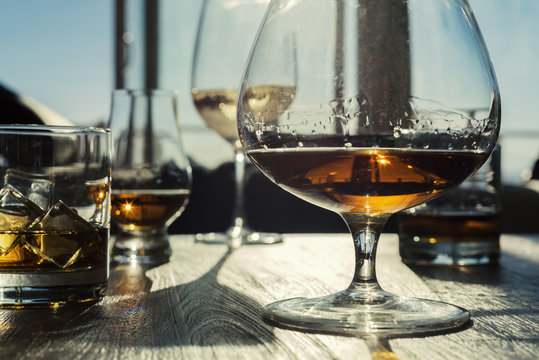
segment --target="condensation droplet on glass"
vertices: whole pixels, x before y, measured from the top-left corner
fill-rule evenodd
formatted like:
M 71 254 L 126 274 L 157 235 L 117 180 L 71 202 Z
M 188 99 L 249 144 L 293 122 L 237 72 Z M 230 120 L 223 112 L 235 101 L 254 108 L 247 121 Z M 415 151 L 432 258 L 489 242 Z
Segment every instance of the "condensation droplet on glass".
M 425 149 L 427 149 L 431 146 L 428 144 L 424 144 L 423 147 Z
M 397 126 L 398 127 L 394 127 L 393 132 L 393 136 L 396 138 L 400 138 L 400 137 L 402 133 L 402 132 L 401 128 Z
M 298 142 L 298 147 L 303 147 L 304 146 L 303 142 L 299 141 L 301 142 Z
M 347 141 L 344 145 L 345 148 L 351 148 L 352 147 L 352 143 L 348 142 Z
M 316 130 L 313 129 L 311 133 L 312 135 L 316 135 Z
M 361 108 L 361 105 L 357 97 L 353 97 L 349 99 L 349 111 L 353 113 L 356 113 L 360 112 Z

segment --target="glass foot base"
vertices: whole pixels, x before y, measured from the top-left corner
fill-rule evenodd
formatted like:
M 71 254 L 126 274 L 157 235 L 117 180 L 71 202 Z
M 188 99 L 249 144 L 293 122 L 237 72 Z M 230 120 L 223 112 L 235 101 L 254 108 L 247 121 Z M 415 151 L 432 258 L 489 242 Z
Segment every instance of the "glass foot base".
M 133 251 L 129 250 L 125 251 L 118 251 L 118 249 L 113 249 L 111 259 L 113 264 L 121 264 L 134 263 L 150 265 L 158 265 L 167 263 L 170 259 L 171 253 L 170 248 L 163 251 L 160 251 L 156 254 L 149 253 L 146 251 L 140 249 Z
M 169 242 L 165 234 L 150 236 L 144 236 L 136 234 L 124 234 L 122 233 L 117 235 L 112 250 L 111 257 L 112 263 L 123 264 L 136 262 L 141 264 L 154 265 L 164 264 L 169 261 L 172 252 L 170 246 Z
M 497 264 L 500 253 L 499 241 L 498 237 L 487 241 L 462 241 L 442 242 L 431 243 L 427 240 L 419 237 L 416 240 L 400 237 L 399 246 L 399 252 L 404 263 L 419 265 L 455 265 L 459 266 L 486 265 Z
M 275 233 L 256 232 L 245 228 L 241 228 L 234 226 L 225 232 L 219 233 L 212 232 L 210 233 L 200 233 L 195 235 L 195 241 L 197 242 L 209 244 L 224 244 L 233 247 L 237 247 L 245 245 L 269 245 L 283 242 L 281 234 Z
M 392 335 L 408 335 L 446 331 L 460 327 L 469 321 L 470 317 L 468 310 L 449 304 L 431 300 L 399 297 L 383 291 L 374 293 L 354 294 L 347 290 L 336 294 L 312 299 L 296 298 L 275 302 L 264 307 L 264 318 L 275 324 L 290 329 L 333 334 L 356 335 L 382 334 L 387 336 Z
M 65 286 L 41 287 L 0 287 L 0 308 L 43 307 L 54 307 L 71 303 L 76 303 L 96 301 L 104 297 L 107 286 L 107 282 L 95 285 Z

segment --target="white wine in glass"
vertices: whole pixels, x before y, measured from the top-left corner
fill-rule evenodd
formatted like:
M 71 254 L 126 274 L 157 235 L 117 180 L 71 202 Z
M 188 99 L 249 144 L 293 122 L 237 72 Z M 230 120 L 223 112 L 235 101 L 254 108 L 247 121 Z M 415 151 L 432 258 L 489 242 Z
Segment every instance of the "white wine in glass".
M 235 184 L 235 202 L 233 206 L 233 222 L 229 229 L 222 233 L 214 232 L 196 235 L 197 241 L 209 243 L 224 243 L 236 246 L 248 244 L 270 244 L 282 242 L 281 234 L 256 232 L 248 228 L 245 222 L 244 211 L 245 157 L 238 136 L 236 106 L 239 84 L 251 45 L 270 0 L 204 0 L 194 52 L 192 78 L 192 90 L 193 102 L 201 117 L 208 126 L 230 143 L 234 150 Z M 295 77 L 289 77 L 290 81 L 278 85 L 268 84 L 251 88 L 249 95 L 249 106 L 258 112 L 264 113 L 268 122 L 274 122 L 292 102 L 295 94 Z M 288 51 L 283 59 L 273 66 L 286 66 L 293 52 Z M 293 50 L 291 39 L 287 39 L 284 45 Z M 293 68 L 286 71 L 292 72 Z

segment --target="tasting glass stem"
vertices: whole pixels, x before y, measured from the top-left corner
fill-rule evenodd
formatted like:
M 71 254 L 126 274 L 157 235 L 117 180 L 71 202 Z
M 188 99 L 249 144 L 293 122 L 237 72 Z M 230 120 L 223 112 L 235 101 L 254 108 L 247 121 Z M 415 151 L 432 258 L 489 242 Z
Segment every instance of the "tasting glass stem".
M 353 292 L 369 292 L 381 290 L 376 277 L 375 264 L 377 246 L 381 232 L 388 218 L 386 215 L 378 216 L 369 216 L 349 213 L 342 215 L 348 226 L 353 236 L 355 253 L 355 269 L 353 279 L 348 289 Z
M 233 210 L 234 232 L 235 234 L 236 232 L 239 237 L 244 225 L 244 196 L 245 174 L 245 156 L 241 147 L 235 146 L 234 151 L 234 168 L 235 174 L 234 178 L 235 182 L 235 194 Z

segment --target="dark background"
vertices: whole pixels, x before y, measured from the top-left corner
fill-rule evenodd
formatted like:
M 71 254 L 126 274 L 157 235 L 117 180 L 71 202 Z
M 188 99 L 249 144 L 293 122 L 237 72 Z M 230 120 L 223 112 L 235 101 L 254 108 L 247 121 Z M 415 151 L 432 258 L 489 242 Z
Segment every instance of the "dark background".
M 331 233 L 348 232 L 347 227 L 339 215 L 310 204 L 288 193 L 273 183 L 258 171 L 253 165 L 249 164 L 247 168 L 247 179 L 245 188 L 246 212 L 247 223 L 253 230 L 284 233 Z M 195 164 L 193 168 L 193 182 L 190 202 L 184 212 L 170 227 L 170 233 L 191 233 L 215 231 L 225 231 L 232 223 L 232 211 L 234 199 L 234 169 L 232 163 L 226 163 L 214 170 L 207 170 Z M 500 191 L 502 208 L 502 233 L 539 233 L 539 192 L 523 187 L 504 185 Z M 397 232 L 398 215 L 392 215 L 383 232 Z

